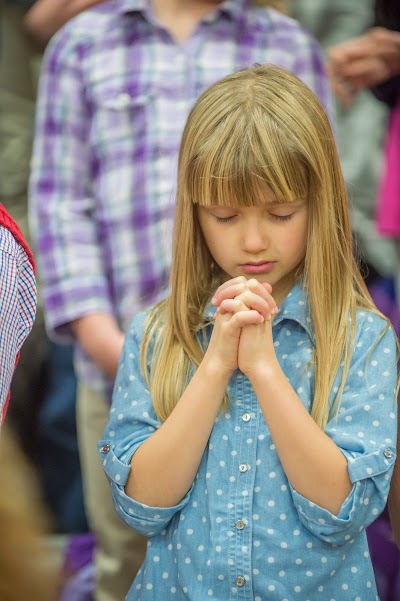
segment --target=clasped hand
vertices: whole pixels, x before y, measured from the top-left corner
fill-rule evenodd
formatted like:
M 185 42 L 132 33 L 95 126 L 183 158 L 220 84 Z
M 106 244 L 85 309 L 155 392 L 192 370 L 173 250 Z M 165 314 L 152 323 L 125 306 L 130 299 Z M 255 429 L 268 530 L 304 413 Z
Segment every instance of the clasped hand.
M 214 319 L 215 323 L 209 346 L 206 355 L 230 374 L 238 368 L 251 379 L 251 375 L 266 365 L 272 360 L 276 360 L 272 336 L 272 319 L 278 311 L 275 301 L 272 295 L 272 286 L 267 283 L 261 283 L 254 279 L 247 279 L 243 276 L 225 282 L 217 289 L 212 302 L 217 308 Z

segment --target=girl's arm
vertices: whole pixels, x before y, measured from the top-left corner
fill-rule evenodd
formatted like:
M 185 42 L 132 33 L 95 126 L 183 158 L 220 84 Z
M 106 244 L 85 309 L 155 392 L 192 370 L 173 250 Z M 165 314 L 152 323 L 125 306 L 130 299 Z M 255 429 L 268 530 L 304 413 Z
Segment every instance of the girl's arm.
M 349 477 L 347 460 L 334 441 L 325 434 L 314 421 L 291 386 L 276 358 L 259 368 L 250 371 L 249 377 L 268 426 L 284 470 L 293 488 L 303 496 L 336 516 L 353 486 Z
M 349 461 L 367 455 L 369 446 L 372 455 L 381 455 L 390 438 L 377 431 L 377 424 L 383 424 L 382 420 L 388 405 L 393 401 L 393 383 L 396 379 L 395 350 L 393 336 L 389 333 L 376 345 L 381 333 L 369 324 L 375 320 L 368 316 L 364 337 L 353 354 L 353 361 L 348 380 L 351 389 L 350 414 L 346 414 L 338 427 L 350 446 L 360 449 L 358 453 L 350 455 L 337 444 L 327 427 L 327 434 L 317 426 L 293 388 L 279 364 L 273 342 L 271 321 L 243 328 L 239 343 L 238 366 L 251 382 L 289 482 L 295 491 L 316 505 L 337 516 L 355 483 L 349 469 Z M 246 305 L 245 293 L 239 293 L 233 285 L 217 290 L 215 302 L 219 307 L 219 311 L 230 311 L 233 303 Z M 389 468 L 393 452 L 389 448 L 388 455 L 378 458 L 380 474 Z M 376 368 L 371 387 L 364 372 L 367 363 L 381 367 Z M 377 468 L 365 465 L 363 478 L 374 473 Z M 246 286 L 252 285 L 254 292 L 263 293 L 261 286 L 248 281 Z M 365 427 L 365 437 L 372 439 L 363 443 L 364 431 L 360 435 L 361 426 Z M 371 409 L 364 409 L 364 405 L 369 407 L 367 400 L 375 410 L 375 420 Z M 363 420 L 366 415 L 372 416 L 365 425 Z M 376 318 L 378 328 L 382 327 L 380 318 Z M 375 346 L 374 353 L 370 357 L 370 349 Z M 393 430 L 387 427 L 388 434 Z M 376 374 L 381 374 L 377 381 Z
M 359 327 L 346 387 L 342 400 L 342 413 L 331 419 L 324 433 L 314 422 L 282 370 L 276 356 L 272 340 L 272 326 L 268 323 L 243 329 L 241 336 L 238 361 L 239 367 L 250 379 L 289 482 L 296 493 L 334 516 L 344 517 L 343 527 L 355 521 L 362 529 L 380 514 L 386 501 L 394 458 L 396 409 L 394 401 L 394 390 L 396 386 L 396 347 L 393 332 L 389 330 L 377 344 L 384 327 L 379 317 L 369 315 Z M 365 503 L 362 509 L 356 508 L 356 503 Z M 327 516 L 321 516 L 322 523 L 326 523 Z
M 352 488 L 347 468 L 347 460 L 337 446 L 315 423 L 297 395 L 282 370 L 275 354 L 272 335 L 272 321 L 266 321 L 261 324 L 248 326 L 241 331 L 238 360 L 239 369 L 249 378 L 270 431 L 284 470 L 293 488 L 301 494 L 332 513 L 336 514 Z M 254 280 L 250 280 L 241 284 L 242 288 L 229 282 L 219 288 L 215 297 L 219 312 L 232 311 L 235 304 L 241 303 L 243 311 L 248 304 L 247 297 L 249 289 L 263 296 L 271 290 Z
M 130 472 L 125 488 L 126 494 L 142 504 L 154 507 L 171 507 L 180 502 L 190 488 L 195 477 L 217 415 L 219 411 L 230 376 L 237 367 L 237 357 L 240 332 L 245 325 L 259 323 L 264 320 L 260 312 L 269 317 L 274 303 L 271 298 L 271 308 L 266 300 L 253 294 L 254 308 L 219 316 L 215 323 L 209 345 L 204 358 L 175 408 L 167 419 L 138 449 L 133 455 Z
M 190 488 L 195 477 L 216 417 L 221 405 L 230 374 L 223 371 L 206 358 L 197 370 L 174 410 L 160 428 L 141 445 L 133 456 L 131 463 L 131 468 L 125 488 L 126 494 L 141 503 L 154 507 L 170 507 L 178 504 Z

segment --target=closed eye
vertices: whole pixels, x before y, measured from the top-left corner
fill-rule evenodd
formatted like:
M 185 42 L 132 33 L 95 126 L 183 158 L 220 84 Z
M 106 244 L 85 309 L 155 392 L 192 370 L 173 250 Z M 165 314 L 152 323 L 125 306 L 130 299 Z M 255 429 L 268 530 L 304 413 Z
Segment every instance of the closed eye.
M 287 215 L 279 215 L 271 214 L 271 217 L 276 220 L 279 221 L 287 221 L 291 219 L 294 215 L 294 213 Z
M 219 223 L 227 223 L 231 221 L 235 218 L 236 215 L 231 215 L 233 216 L 224 217 L 220 217 L 216 216 L 216 221 Z

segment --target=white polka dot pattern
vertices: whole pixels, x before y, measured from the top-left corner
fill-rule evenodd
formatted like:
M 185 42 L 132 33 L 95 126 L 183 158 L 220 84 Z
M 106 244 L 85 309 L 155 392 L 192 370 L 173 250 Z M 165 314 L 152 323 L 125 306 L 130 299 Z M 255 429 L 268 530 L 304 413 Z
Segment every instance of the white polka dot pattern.
M 395 447 L 397 418 L 395 401 L 396 357 L 393 332 L 390 328 L 376 344 L 385 326 L 381 318 L 366 312 L 358 312 L 356 339 L 340 412 L 328 422 L 327 432 L 346 456 L 353 488 L 337 517 L 304 498 L 290 486 L 250 383 L 239 371 L 235 372 L 229 386 L 231 402 L 229 413 L 217 418 L 192 488 L 177 506 L 165 508 L 148 507 L 126 496 L 124 490 L 133 453 L 160 426 L 151 404 L 151 399 L 137 364 L 145 313 L 136 315 L 127 336 L 116 383 L 109 422 L 98 448 L 110 483 L 116 510 L 124 521 L 150 538 L 145 562 L 127 597 L 128 601 L 190 600 L 197 601 L 242 598 L 264 601 L 304 600 L 375 601 L 377 596 L 364 528 L 384 509 L 396 452 Z M 276 353 L 283 370 L 307 409 L 311 406 L 314 382 L 312 365 L 313 331 L 311 322 L 307 317 L 308 303 L 299 286 L 295 286 L 275 319 L 273 329 Z M 330 398 L 331 405 L 341 381 L 338 373 Z

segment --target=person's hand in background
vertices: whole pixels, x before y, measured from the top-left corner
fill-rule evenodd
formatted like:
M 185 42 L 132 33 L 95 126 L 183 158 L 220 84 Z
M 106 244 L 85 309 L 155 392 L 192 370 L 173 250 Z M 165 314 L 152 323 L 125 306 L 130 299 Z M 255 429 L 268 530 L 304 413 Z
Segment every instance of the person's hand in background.
M 350 106 L 355 96 L 360 90 L 372 87 L 387 81 L 392 77 L 400 73 L 400 33 L 376 26 L 363 35 L 331 47 L 327 53 L 328 58 L 327 69 L 331 80 L 332 88 L 342 105 L 346 107 Z
M 44 50 L 53 35 L 66 23 L 73 17 L 99 3 L 103 0 L 37 0 L 27 12 L 25 16 L 24 23 L 26 30 L 31 39 L 40 50 Z

